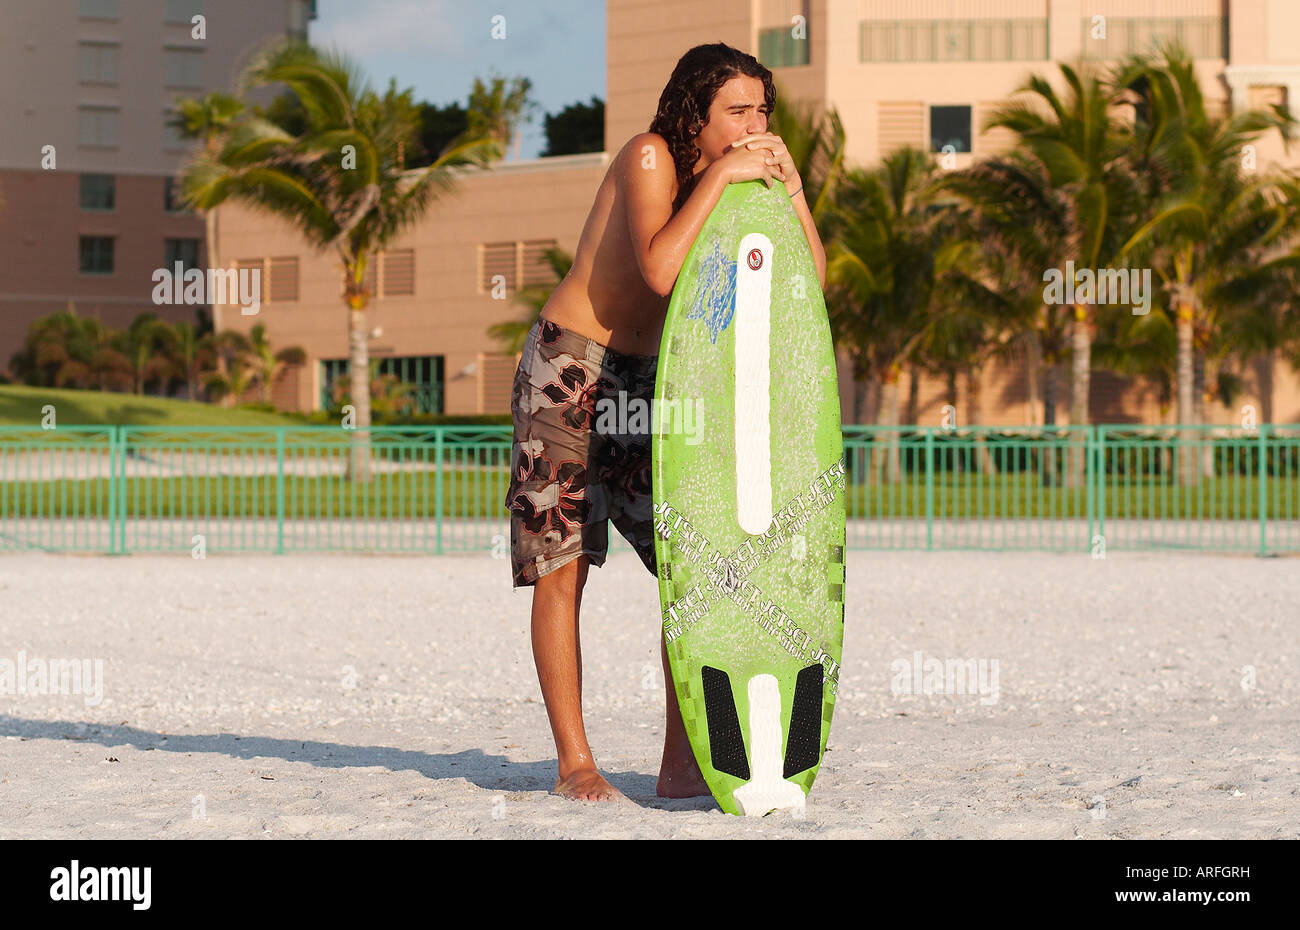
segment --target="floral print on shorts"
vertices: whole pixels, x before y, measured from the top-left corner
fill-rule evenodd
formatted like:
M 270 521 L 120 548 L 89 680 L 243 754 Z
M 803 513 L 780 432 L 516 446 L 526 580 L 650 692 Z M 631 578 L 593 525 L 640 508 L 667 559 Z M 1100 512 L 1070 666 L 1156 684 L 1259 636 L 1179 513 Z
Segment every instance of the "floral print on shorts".
M 608 551 L 608 521 L 630 542 L 650 572 L 655 573 L 651 488 L 650 432 L 620 433 L 603 427 L 617 423 L 618 416 L 600 417 L 603 399 L 618 407 L 638 397 L 648 406 L 652 402 L 658 357 L 621 354 L 541 318 L 531 330 L 514 379 L 512 401 L 514 430 L 511 480 L 505 503 L 511 514 L 511 550 L 513 586 L 526 586 L 586 553 L 594 566 L 603 565 Z

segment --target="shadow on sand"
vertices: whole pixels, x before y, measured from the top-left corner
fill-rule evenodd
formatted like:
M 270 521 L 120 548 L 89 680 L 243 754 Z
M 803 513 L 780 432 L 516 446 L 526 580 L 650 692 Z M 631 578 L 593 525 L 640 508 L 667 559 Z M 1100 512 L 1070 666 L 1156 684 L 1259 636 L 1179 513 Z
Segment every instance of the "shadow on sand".
M 453 753 L 432 753 L 376 745 L 362 746 L 311 740 L 304 741 L 229 734 L 164 734 L 124 725 L 109 725 L 59 720 L 31 720 L 0 714 L 0 737 L 17 737 L 21 740 L 50 739 L 94 743 L 110 748 L 126 745 L 140 750 L 186 753 L 214 753 L 242 760 L 273 758 L 331 768 L 380 766 L 391 771 L 413 770 L 431 779 L 464 779 L 485 790 L 497 792 L 532 792 L 549 793 L 555 782 L 557 761 L 517 762 L 473 748 Z M 630 800 L 643 807 L 673 811 L 709 810 L 718 808 L 712 797 L 677 799 L 658 798 L 655 792 L 658 776 L 632 771 L 603 771 L 608 781 Z

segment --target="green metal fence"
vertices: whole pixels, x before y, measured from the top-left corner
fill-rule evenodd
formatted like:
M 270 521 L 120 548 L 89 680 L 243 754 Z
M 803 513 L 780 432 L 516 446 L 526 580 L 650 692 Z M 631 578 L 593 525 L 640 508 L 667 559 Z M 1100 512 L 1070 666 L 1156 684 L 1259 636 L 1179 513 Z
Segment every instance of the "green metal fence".
M 1263 425 L 1253 428 L 1100 425 L 1087 427 L 979 428 L 845 427 L 850 522 L 849 545 L 855 548 L 943 549 L 999 549 L 1089 551 L 1152 549 L 1196 549 L 1274 554 L 1300 551 L 1300 426 Z
M 372 427 L 364 431 L 328 426 L 278 427 L 0 426 L 0 549 L 122 553 L 171 551 L 374 551 L 436 553 L 507 549 L 509 529 L 504 499 L 510 477 L 510 426 Z M 1272 554 L 1300 552 L 1300 426 L 1263 425 L 1253 428 L 1107 425 L 1081 428 L 942 428 L 845 426 L 849 547 L 860 549 L 1107 550 L 1194 549 Z M 612 530 L 614 548 L 628 545 Z

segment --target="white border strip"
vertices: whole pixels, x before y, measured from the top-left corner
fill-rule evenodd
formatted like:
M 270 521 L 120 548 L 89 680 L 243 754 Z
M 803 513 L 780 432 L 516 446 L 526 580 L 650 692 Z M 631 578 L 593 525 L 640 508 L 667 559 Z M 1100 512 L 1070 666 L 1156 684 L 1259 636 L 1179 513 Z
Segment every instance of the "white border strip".
M 742 238 L 738 249 L 735 307 L 735 382 L 734 386 L 737 516 L 741 529 L 749 535 L 759 535 L 769 528 L 773 519 L 770 431 L 770 307 L 773 243 L 762 233 L 750 233 Z

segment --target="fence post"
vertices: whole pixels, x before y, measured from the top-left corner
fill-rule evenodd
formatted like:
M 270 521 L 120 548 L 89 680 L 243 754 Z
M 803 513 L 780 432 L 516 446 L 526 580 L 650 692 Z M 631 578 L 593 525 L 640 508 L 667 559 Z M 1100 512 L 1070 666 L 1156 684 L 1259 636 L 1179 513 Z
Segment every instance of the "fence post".
M 276 554 L 284 554 L 284 522 L 285 500 L 285 427 L 279 425 L 276 429 L 277 445 L 277 537 Z
M 109 430 L 109 462 L 110 466 L 108 480 L 110 529 L 109 554 L 119 554 L 118 541 L 121 502 L 118 497 L 118 478 L 120 446 L 122 441 L 121 431 L 126 428 L 119 425 L 110 425 Z
M 434 427 L 435 433 L 435 554 L 443 554 L 442 526 L 443 506 L 443 476 L 444 466 L 443 457 L 444 427 L 440 425 Z
M 1103 428 L 1091 424 L 1085 430 L 1085 505 L 1088 523 L 1087 538 L 1085 544 L 1085 551 L 1091 551 L 1097 520 L 1097 496 L 1094 482 L 1098 480 L 1098 465 L 1099 443 Z
M 1259 459 L 1258 480 L 1258 501 L 1260 532 L 1260 543 L 1259 556 L 1267 556 L 1267 520 L 1266 516 L 1267 506 L 1267 436 L 1268 424 L 1259 424 L 1258 429 L 1258 455 Z
M 125 554 L 125 526 L 128 517 L 127 510 L 128 504 L 127 499 L 126 476 L 127 452 L 129 441 L 130 426 L 121 426 L 120 431 L 121 441 L 119 445 L 118 462 L 119 466 L 117 475 L 118 487 L 118 501 L 119 505 L 118 534 L 114 550 L 116 554 Z
M 933 427 L 926 427 L 925 440 L 925 452 L 926 460 L 925 471 L 926 493 L 926 524 L 927 550 L 933 550 L 934 483 L 934 458 Z

